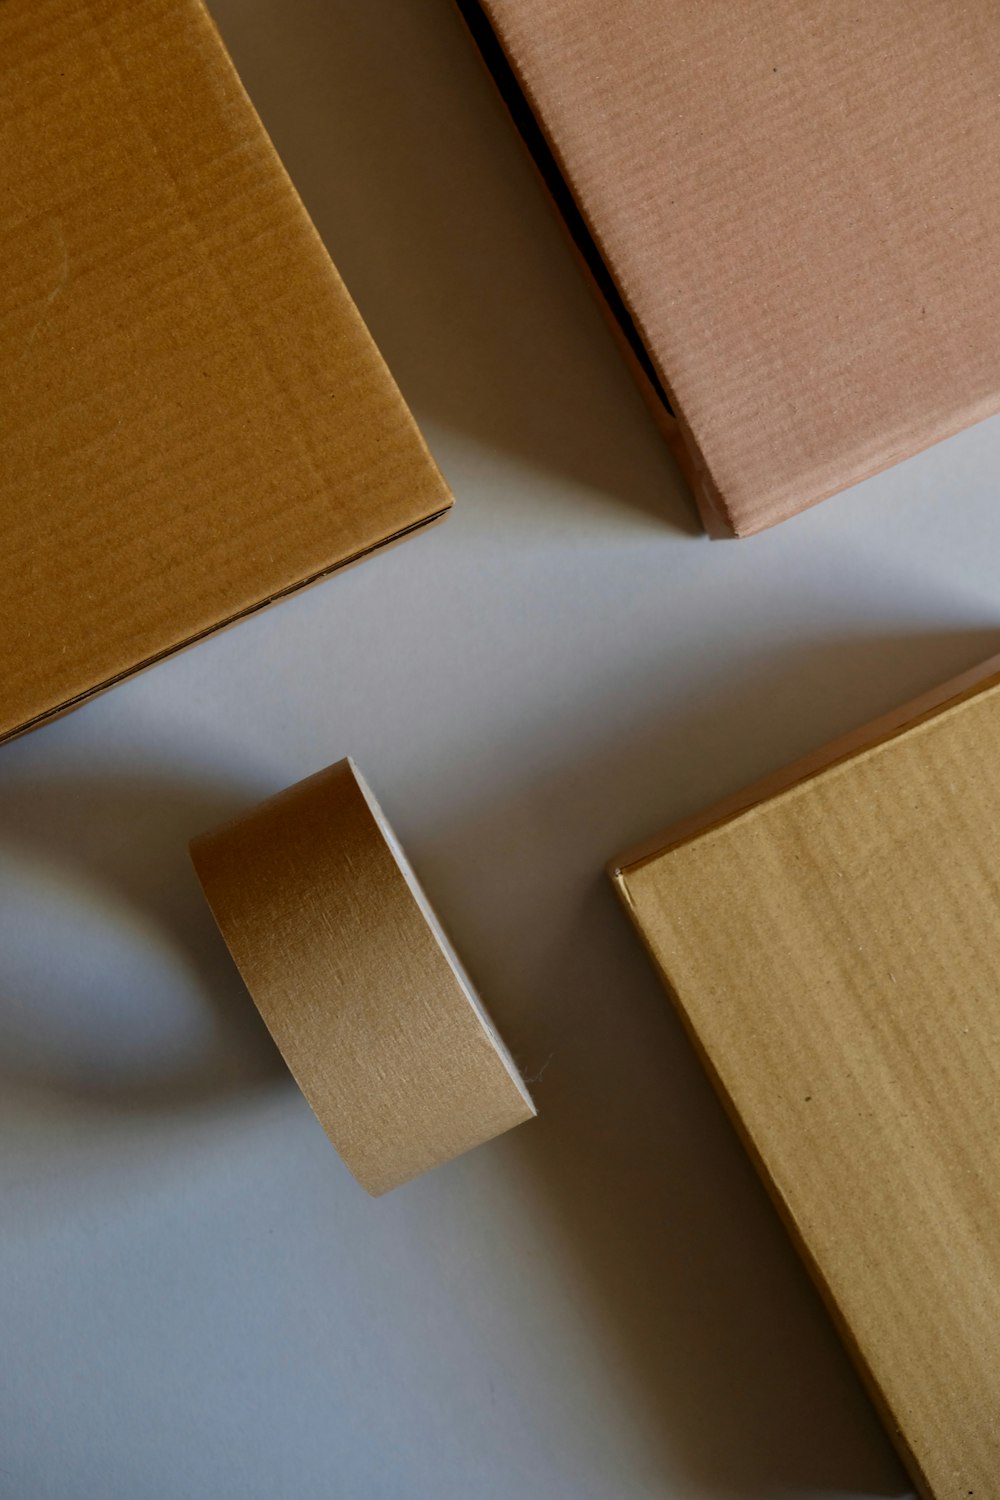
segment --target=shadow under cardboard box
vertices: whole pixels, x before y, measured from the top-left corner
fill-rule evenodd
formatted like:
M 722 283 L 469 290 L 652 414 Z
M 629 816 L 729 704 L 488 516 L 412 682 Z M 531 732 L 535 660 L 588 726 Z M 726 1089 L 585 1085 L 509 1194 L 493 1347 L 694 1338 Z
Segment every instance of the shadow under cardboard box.
M 691 537 L 702 534 L 692 500 L 616 348 L 589 287 L 574 265 L 572 252 L 456 9 L 446 0 L 419 0 L 361 5 L 345 0 L 209 0 L 210 9 L 267 130 L 410 405 L 422 422 L 430 419 L 606 495 Z
M 256 794 L 150 776 L 128 778 L 24 778 L 0 788 L 0 859 L 11 871 L 0 915 L 0 1078 L 29 1090 L 40 1109 L 46 1094 L 59 1094 L 61 1101 L 130 1113 L 188 1109 L 212 1098 L 285 1084 L 285 1069 L 223 946 L 193 874 L 187 851 L 187 839 L 256 799 Z M 164 983 L 151 989 L 147 975 L 151 948 Z M 47 951 L 38 939 L 38 926 L 52 923 L 54 940 Z M 116 966 L 108 973 L 102 959 L 113 950 Z

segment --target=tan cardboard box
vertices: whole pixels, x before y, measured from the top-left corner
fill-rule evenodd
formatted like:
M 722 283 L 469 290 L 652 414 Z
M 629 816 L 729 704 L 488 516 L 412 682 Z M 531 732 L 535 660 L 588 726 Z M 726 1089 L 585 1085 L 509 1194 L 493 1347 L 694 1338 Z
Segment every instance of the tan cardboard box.
M 794 0 L 630 0 L 610 6 L 603 0 L 458 0 L 610 311 L 629 358 L 685 470 L 709 530 L 743 534 L 766 527 L 1000 409 L 1000 267 L 995 248 L 1000 238 L 1000 44 L 993 0 L 883 0 L 877 6 Z
M 27 728 L 178 647 L 443 515 L 451 500 L 397 390 L 293 189 L 199 0 L 5 0 L 0 7 L 0 220 L 4 273 L 0 286 L 0 387 L 3 403 L 3 453 L 0 462 L 0 738 Z
M 847 1341 L 921 1494 L 939 1500 L 995 1496 L 1000 1485 L 1000 658 L 805 761 L 615 863 L 614 880 L 751 1155 Z

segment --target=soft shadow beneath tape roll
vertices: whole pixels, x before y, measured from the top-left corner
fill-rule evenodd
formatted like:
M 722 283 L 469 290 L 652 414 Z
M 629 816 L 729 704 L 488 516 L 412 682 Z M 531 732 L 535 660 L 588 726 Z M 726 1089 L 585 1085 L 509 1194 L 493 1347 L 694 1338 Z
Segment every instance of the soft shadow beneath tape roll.
M 191 858 L 216 922 L 258 1008 L 305 1097 L 355 1178 L 376 1196 L 534 1116 L 535 1109 L 516 1067 L 482 1007 L 378 805 L 351 760 L 343 760 L 272 797 L 226 825 L 192 840 Z

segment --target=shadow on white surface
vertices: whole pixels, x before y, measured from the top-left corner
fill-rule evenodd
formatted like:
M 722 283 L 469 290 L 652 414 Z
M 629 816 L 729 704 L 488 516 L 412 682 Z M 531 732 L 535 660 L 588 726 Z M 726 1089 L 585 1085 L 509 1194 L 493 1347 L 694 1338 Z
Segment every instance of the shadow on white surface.
M 45 1109 L 41 1096 L 55 1092 L 61 1104 L 127 1111 L 181 1110 L 227 1093 L 265 1088 L 286 1077 L 281 1061 L 221 942 L 187 857 L 187 839 L 255 799 L 224 790 L 141 777 L 103 780 L 93 777 L 21 779 L 0 789 L 0 870 L 5 894 L 0 914 L 0 1078 L 22 1090 L 28 1109 Z
M 335 262 L 418 418 L 454 427 L 482 444 L 576 480 L 616 501 L 618 528 L 630 510 L 690 535 L 700 534 L 694 506 L 616 348 L 502 106 L 455 9 L 445 0 L 251 0 L 212 0 L 211 9 L 256 106 Z

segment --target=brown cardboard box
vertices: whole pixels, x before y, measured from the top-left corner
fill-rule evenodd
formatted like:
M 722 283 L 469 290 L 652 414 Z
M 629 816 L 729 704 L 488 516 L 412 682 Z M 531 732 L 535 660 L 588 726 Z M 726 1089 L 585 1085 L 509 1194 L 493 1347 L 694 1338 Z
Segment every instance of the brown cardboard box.
M 1000 658 L 616 862 L 614 880 L 718 1089 L 849 1345 L 922 1494 L 940 1500 L 997 1495 L 1000 1482 Z
M 0 224 L 4 269 L 0 293 L 0 378 L 4 407 L 0 500 L 0 738 L 30 726 L 188 642 L 442 515 L 451 499 L 387 371 L 272 148 L 199 0 L 5 0 L 0 7 Z
M 857 8 L 826 0 L 804 6 L 797 0 L 630 0 L 610 7 L 602 0 L 458 0 L 618 325 L 623 345 L 680 458 L 709 530 L 746 534 L 770 525 L 1000 409 L 1000 270 L 995 250 L 1000 234 L 1000 33 L 992 0 L 893 0 Z
M 194 867 L 226 944 L 291 1071 L 326 1132 L 361 1185 L 377 1196 L 533 1117 L 534 1105 L 503 1042 L 497 1034 L 376 801 L 353 764 L 345 759 L 272 797 L 228 824 L 192 841 Z

